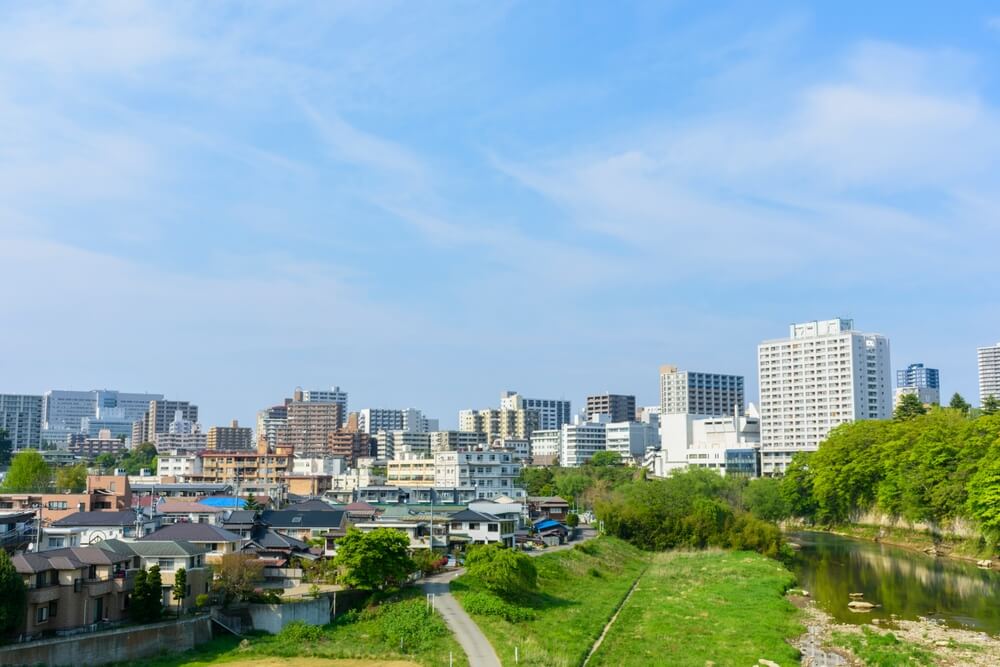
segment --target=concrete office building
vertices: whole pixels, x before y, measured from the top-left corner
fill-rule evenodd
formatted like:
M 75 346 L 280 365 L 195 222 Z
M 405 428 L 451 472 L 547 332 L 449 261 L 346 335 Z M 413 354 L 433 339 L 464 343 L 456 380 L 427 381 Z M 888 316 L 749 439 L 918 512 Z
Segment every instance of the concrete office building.
M 627 462 L 631 459 L 638 461 L 642 460 L 646 452 L 659 446 L 659 437 L 658 426 L 647 423 L 632 421 L 622 421 L 606 423 L 606 450 L 618 453 L 623 462 Z
M 782 474 L 796 452 L 816 450 L 831 429 L 840 424 L 862 419 L 888 419 L 892 413 L 892 388 L 889 341 L 882 335 L 857 332 L 849 318 L 791 324 L 788 338 L 765 341 L 758 346 L 758 367 L 760 383 L 761 447 L 762 475 Z
M 240 427 L 237 420 L 233 420 L 228 427 L 219 426 L 211 427 L 207 434 L 206 447 L 210 450 L 241 450 L 254 448 L 252 428 L 246 427 Z
M 278 433 L 280 429 L 286 425 L 288 416 L 288 409 L 286 404 L 271 406 L 257 413 L 256 431 L 257 439 L 264 439 L 269 446 L 273 447 L 277 445 Z
M 43 403 L 43 397 L 39 395 L 0 394 L 0 430 L 5 430 L 14 450 L 28 448 L 37 448 L 41 443 Z
M 587 463 L 596 452 L 606 450 L 607 424 L 598 422 L 585 422 L 581 420 L 573 424 L 563 424 L 561 431 L 561 437 L 559 462 L 562 467 L 577 467 Z
M 561 451 L 562 433 L 562 429 L 549 429 L 547 430 L 537 430 L 532 432 L 530 442 L 530 452 L 531 460 L 534 465 L 552 465 L 559 462 L 559 458 Z
M 665 365 L 660 368 L 661 405 L 660 409 L 661 421 L 665 415 L 678 414 L 685 414 L 701 416 L 729 416 L 735 408 L 742 414 L 745 405 L 744 388 L 744 377 L 736 375 L 681 371 L 676 366 Z
M 993 346 L 981 347 L 977 349 L 980 393 L 980 406 L 984 403 L 987 397 L 992 396 L 1000 400 L 1000 342 Z
M 692 415 L 669 415 L 664 423 L 662 448 L 647 460 L 647 466 L 655 476 L 667 476 L 671 470 L 699 467 L 715 470 L 721 474 L 728 474 L 727 461 L 741 459 L 749 451 L 751 466 L 747 471 L 741 464 L 737 472 L 756 476 L 759 472 L 756 464 L 760 446 L 760 414 L 752 404 L 744 415 L 735 410 L 729 417 L 699 417 Z
M 592 421 L 599 415 L 607 415 L 611 422 L 619 423 L 636 421 L 636 399 L 634 395 L 624 395 L 605 393 L 606 394 L 592 395 L 587 397 L 585 414 L 588 421 Z
M 500 410 L 521 410 L 536 411 L 539 416 L 538 430 L 558 429 L 563 425 L 571 422 L 571 404 L 569 400 L 551 399 L 535 399 L 525 398 L 513 391 L 507 391 L 501 396 Z
M 88 418 L 121 420 L 130 424 L 142 418 L 149 407 L 151 401 L 162 399 L 163 394 L 128 393 L 104 389 L 84 391 L 50 390 L 43 395 L 42 420 L 42 441 L 62 445 L 68 441 L 69 435 L 83 432 L 83 419 Z M 108 411 L 116 409 L 114 413 Z

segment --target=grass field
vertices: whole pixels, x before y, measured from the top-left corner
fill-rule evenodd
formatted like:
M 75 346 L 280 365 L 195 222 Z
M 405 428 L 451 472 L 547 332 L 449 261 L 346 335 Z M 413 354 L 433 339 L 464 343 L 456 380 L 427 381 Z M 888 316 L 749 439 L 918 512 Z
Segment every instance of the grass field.
M 544 555 L 534 559 L 538 572 L 539 592 L 526 601 L 525 606 L 533 618 L 512 623 L 497 616 L 474 615 L 475 620 L 494 646 L 503 664 L 513 666 L 515 645 L 519 651 L 518 665 L 556 667 L 566 667 L 581 664 L 589 649 L 648 562 L 649 555 L 622 541 L 612 538 L 599 538 L 565 551 Z M 461 576 L 452 585 L 452 592 L 460 602 L 478 588 L 476 581 Z
M 784 598 L 783 592 L 793 583 L 793 576 L 778 562 L 749 552 L 669 552 L 656 554 L 632 595 L 588 664 L 594 666 L 635 667 L 660 664 L 682 667 L 703 667 L 707 664 L 744 667 L 756 664 L 761 657 L 783 665 L 799 665 L 799 652 L 784 640 L 800 635 L 805 630 L 799 623 L 797 610 Z
M 406 590 L 396 599 L 360 613 L 349 613 L 339 617 L 335 623 L 324 627 L 289 626 L 279 635 L 262 635 L 249 637 L 244 647 L 237 638 L 219 637 L 187 653 L 160 656 L 143 661 L 144 667 L 201 667 L 209 665 L 253 665 L 259 667 L 305 667 L 309 666 L 352 667 L 366 665 L 407 665 L 442 666 L 449 665 L 449 654 L 453 654 L 455 667 L 468 666 L 465 654 L 439 615 L 426 613 L 423 593 L 418 590 Z

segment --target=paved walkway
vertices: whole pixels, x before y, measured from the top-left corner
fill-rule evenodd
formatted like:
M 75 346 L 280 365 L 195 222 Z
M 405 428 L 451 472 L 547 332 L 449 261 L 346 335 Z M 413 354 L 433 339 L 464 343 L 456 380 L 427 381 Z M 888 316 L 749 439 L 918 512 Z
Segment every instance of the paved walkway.
M 420 585 L 426 594 L 435 594 L 434 605 L 452 631 L 468 657 L 470 667 L 501 667 L 501 663 L 493 647 L 477 625 L 450 593 L 449 587 L 451 580 L 464 573 L 464 568 L 426 578 Z

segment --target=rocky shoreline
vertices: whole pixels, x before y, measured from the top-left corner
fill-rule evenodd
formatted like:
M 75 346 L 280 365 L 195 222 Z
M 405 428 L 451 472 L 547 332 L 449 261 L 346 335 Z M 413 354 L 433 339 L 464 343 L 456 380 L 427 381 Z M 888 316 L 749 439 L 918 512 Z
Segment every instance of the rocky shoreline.
M 861 666 L 866 664 L 845 647 L 832 645 L 833 633 L 863 634 L 862 628 L 867 627 L 882 634 L 891 632 L 900 640 L 921 648 L 931 653 L 940 667 L 994 667 L 1000 663 L 1000 639 L 981 632 L 950 627 L 927 619 L 912 621 L 897 619 L 874 619 L 872 624 L 865 626 L 838 623 L 818 606 L 814 600 L 798 591 L 789 593 L 788 599 L 803 612 L 807 632 L 792 643 L 803 653 L 801 664 L 805 667 L 822 667 Z

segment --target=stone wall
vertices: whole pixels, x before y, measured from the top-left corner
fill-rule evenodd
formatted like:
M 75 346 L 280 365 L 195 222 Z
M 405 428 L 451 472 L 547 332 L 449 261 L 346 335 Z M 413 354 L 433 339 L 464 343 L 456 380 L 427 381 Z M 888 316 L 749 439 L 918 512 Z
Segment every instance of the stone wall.
M 142 658 L 166 652 L 179 652 L 188 650 L 211 639 L 210 619 L 206 616 L 79 635 L 67 638 L 34 641 L 0 648 L 0 665 L 15 667 L 41 665 L 56 667 L 64 665 L 98 665 L 115 662 L 132 662 L 140 664 Z
M 896 528 L 904 528 L 917 531 L 929 531 L 933 533 L 940 533 L 956 535 L 961 538 L 972 539 L 978 538 L 980 534 L 975 525 L 968 521 L 961 518 L 956 518 L 942 524 L 936 525 L 920 522 L 910 522 L 898 517 L 892 517 L 872 510 L 852 517 L 852 523 L 864 525 L 869 525 Z

